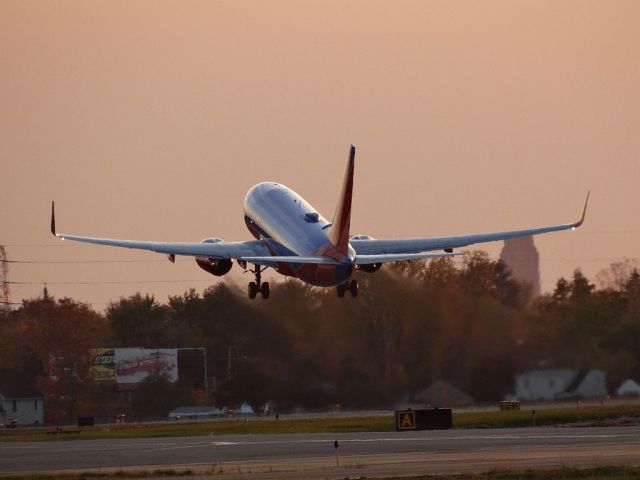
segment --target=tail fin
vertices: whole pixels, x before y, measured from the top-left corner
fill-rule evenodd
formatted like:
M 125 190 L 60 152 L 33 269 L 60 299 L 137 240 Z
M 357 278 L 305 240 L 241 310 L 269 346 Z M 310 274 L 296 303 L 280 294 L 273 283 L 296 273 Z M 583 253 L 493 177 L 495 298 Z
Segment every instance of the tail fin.
M 344 176 L 342 188 L 329 234 L 330 241 L 342 253 L 347 254 L 348 250 L 352 197 L 354 170 L 355 150 L 355 146 L 351 145 L 348 162 Z

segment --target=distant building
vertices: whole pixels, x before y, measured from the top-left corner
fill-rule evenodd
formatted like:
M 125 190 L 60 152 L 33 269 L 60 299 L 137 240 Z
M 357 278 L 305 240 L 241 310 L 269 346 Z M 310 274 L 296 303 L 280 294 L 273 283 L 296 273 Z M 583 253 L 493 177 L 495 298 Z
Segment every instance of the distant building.
M 632 379 L 627 379 L 620 385 L 616 391 L 616 396 L 640 396 L 640 386 L 637 382 Z
M 545 369 L 543 370 L 533 370 L 516 376 L 515 383 L 515 399 L 536 401 L 541 400 L 554 400 L 570 398 L 605 397 L 607 393 L 604 371 L 595 369 L 589 370 L 561 369 Z
M 212 406 L 186 406 L 184 407 L 179 407 L 170 412 L 168 416 L 170 420 L 185 420 L 208 419 L 225 416 L 225 410 L 223 409 Z
M 522 282 L 526 282 L 531 285 L 533 296 L 539 296 L 541 291 L 540 284 L 539 255 L 532 236 L 510 239 L 504 241 L 504 246 L 499 257 L 512 271 L 514 278 Z
M 474 403 L 474 399 L 450 383 L 445 381 L 436 381 L 428 387 L 412 397 L 413 402 L 418 402 L 441 408 L 472 406 Z
M 0 424 L 10 424 L 13 420 L 19 425 L 42 425 L 44 420 L 43 408 L 44 398 L 38 389 L 34 380 L 26 379 L 22 373 L 16 371 L 4 369 L 0 369 Z

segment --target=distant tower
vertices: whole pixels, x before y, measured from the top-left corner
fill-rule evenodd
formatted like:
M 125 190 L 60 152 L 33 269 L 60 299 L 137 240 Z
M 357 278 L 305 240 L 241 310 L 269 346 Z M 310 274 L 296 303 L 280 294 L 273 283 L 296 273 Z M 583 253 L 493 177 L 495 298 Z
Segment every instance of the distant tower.
M 500 259 L 512 270 L 515 279 L 529 283 L 532 288 L 532 294 L 537 297 L 541 292 L 540 283 L 539 258 L 538 251 L 534 244 L 533 237 L 530 236 L 505 240 L 503 248 L 500 255 Z
M 5 249 L 3 245 L 0 245 L 0 282 L 1 286 L 0 297 L 0 309 L 9 310 L 10 306 L 9 298 L 9 294 L 8 261 Z

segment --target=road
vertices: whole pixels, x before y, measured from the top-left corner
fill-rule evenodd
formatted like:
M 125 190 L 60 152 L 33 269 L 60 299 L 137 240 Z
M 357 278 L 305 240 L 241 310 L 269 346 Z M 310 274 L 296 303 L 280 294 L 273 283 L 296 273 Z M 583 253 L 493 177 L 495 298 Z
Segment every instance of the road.
M 590 428 L 537 428 L 368 433 L 272 435 L 240 435 L 145 439 L 125 439 L 20 443 L 0 442 L 0 473 L 62 470 L 187 468 L 205 474 L 217 473 L 216 478 L 235 478 L 242 472 L 242 478 L 268 479 L 283 478 L 338 478 L 368 476 L 450 473 L 524 467 L 587 466 L 602 464 L 640 464 L 640 426 Z M 339 467 L 334 446 L 336 439 L 339 443 Z

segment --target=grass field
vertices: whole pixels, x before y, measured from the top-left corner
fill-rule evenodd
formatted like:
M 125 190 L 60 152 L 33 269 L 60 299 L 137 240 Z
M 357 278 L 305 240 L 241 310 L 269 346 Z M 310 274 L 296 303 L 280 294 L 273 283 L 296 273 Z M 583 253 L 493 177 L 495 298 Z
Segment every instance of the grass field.
M 619 425 L 637 423 L 640 419 L 640 404 L 631 405 L 577 406 L 538 410 L 534 416 L 530 410 L 495 412 L 465 412 L 454 415 L 454 428 L 500 428 L 534 426 L 534 420 L 536 426 L 567 424 L 577 424 L 587 423 L 594 426 Z
M 640 479 L 640 467 L 605 466 L 601 467 L 584 469 L 568 468 L 545 470 L 497 471 L 489 471 L 484 473 L 459 475 L 399 477 L 390 477 L 383 480 L 425 480 L 429 479 L 446 480 L 536 480 L 540 479 L 551 480 L 575 480 L 579 479 L 598 480 L 612 479 L 617 480 L 623 480 Z
M 607 479 L 620 480 L 640 479 L 640 467 L 630 466 L 604 466 L 584 469 L 568 468 L 534 470 L 490 471 L 474 474 L 446 475 L 430 476 L 432 475 L 405 477 L 390 477 L 383 479 L 375 477 L 379 480 L 507 480 L 536 480 L 540 479 L 557 480 L 603 480 Z M 202 475 L 203 472 L 195 472 L 191 470 L 169 470 L 133 471 L 119 471 L 111 473 L 84 472 L 80 473 L 5 475 L 0 475 L 0 480 L 72 480 L 95 479 L 105 480 L 114 479 L 139 479 L 150 478 L 159 479 Z M 367 480 L 367 476 L 347 477 L 361 480 Z
M 34 441 L 112 438 L 157 437 L 236 434 L 274 434 L 297 433 L 346 432 L 380 432 L 396 430 L 392 413 L 388 416 L 311 418 L 305 419 L 293 419 L 281 418 L 275 421 L 274 417 L 204 422 L 184 422 L 153 424 L 130 424 L 99 426 L 67 429 L 80 432 L 58 435 L 47 434 L 47 427 L 8 429 L 0 430 L 0 441 Z M 465 412 L 454 414 L 454 428 L 500 428 L 532 426 L 534 422 L 538 426 L 566 424 L 597 425 L 619 425 L 637 423 L 640 419 L 640 405 L 596 406 L 580 406 L 539 410 L 534 416 L 530 410 L 513 411 Z

